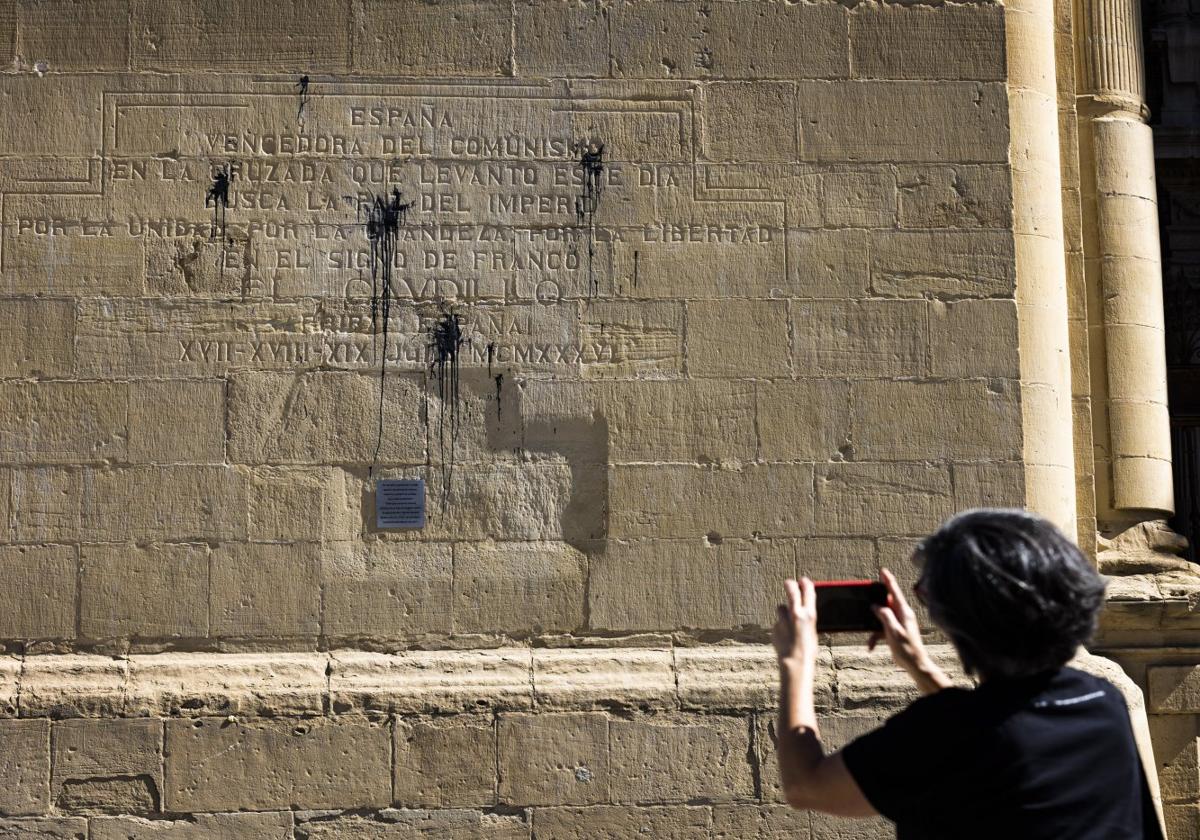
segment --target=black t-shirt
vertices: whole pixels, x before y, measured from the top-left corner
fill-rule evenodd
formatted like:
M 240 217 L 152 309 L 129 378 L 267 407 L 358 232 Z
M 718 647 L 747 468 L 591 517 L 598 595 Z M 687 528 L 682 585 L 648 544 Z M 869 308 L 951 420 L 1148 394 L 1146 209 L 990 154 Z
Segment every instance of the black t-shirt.
M 919 699 L 876 730 L 850 743 L 843 751 L 844 762 L 871 805 L 897 825 L 897 840 L 940 840 L 944 838 L 1015 840 L 1157 840 L 1162 837 L 1134 740 L 1125 700 L 1110 682 L 1066 667 L 1025 679 L 985 683 L 973 690 L 949 688 Z

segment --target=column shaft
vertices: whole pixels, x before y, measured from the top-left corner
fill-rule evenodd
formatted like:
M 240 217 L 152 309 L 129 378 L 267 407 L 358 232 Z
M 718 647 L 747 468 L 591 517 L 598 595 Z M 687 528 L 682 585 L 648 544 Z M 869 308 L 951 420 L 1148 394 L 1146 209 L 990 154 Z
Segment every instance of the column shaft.
M 1152 137 L 1145 116 L 1140 14 L 1137 0 L 1077 0 L 1077 64 L 1079 75 L 1080 150 L 1086 253 L 1086 277 L 1091 343 L 1098 520 L 1101 531 L 1115 534 L 1143 520 L 1172 512 L 1173 504 L 1159 238 Z

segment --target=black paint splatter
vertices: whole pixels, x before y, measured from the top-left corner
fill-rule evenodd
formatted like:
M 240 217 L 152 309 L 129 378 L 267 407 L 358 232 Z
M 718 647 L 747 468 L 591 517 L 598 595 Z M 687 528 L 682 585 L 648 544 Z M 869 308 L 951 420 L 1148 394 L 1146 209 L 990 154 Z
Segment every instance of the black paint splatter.
M 460 393 L 459 386 L 460 352 L 468 341 L 463 332 L 460 317 L 452 311 L 446 311 L 431 325 L 429 337 L 430 365 L 430 377 L 436 384 L 439 403 L 438 441 L 441 458 L 442 506 L 444 511 L 450 493 L 455 457 L 455 450 L 459 427 L 459 415 Z
M 497 421 L 501 420 L 502 412 L 502 397 L 503 373 L 494 375 L 496 398 Z
M 226 213 L 229 201 L 229 191 L 232 175 L 229 165 L 227 163 L 223 169 L 216 171 L 212 184 L 206 192 L 205 207 L 213 206 L 213 219 L 210 229 L 210 239 L 215 238 L 219 226 L 221 233 L 221 238 L 225 239 L 226 221 Z
M 369 267 L 371 278 L 371 293 L 370 306 L 373 349 L 380 365 L 380 389 L 376 446 L 373 460 L 378 459 L 383 433 L 386 365 L 391 308 L 393 293 L 392 274 L 400 227 L 405 223 L 406 215 L 412 203 L 404 203 L 399 189 L 393 188 L 391 195 L 376 196 L 367 213 L 366 232 L 369 244 Z M 380 333 L 382 333 L 382 349 L 380 349 Z
M 309 99 L 309 85 L 310 81 L 308 75 L 302 75 L 296 85 L 299 91 L 299 101 L 297 115 L 297 122 L 302 124 L 304 111 Z
M 583 194 L 576 199 L 577 222 L 581 225 L 588 223 L 596 210 L 603 187 L 602 177 L 604 170 L 603 153 L 605 144 L 593 142 L 586 145 L 581 153 L 580 164 L 584 174 Z
M 584 171 L 583 194 L 576 198 L 575 204 L 577 224 L 588 228 L 588 256 L 589 294 L 595 296 L 598 290 L 593 268 L 595 233 L 595 215 L 603 189 L 604 155 L 604 144 L 593 141 L 584 147 L 580 159 L 580 165 Z

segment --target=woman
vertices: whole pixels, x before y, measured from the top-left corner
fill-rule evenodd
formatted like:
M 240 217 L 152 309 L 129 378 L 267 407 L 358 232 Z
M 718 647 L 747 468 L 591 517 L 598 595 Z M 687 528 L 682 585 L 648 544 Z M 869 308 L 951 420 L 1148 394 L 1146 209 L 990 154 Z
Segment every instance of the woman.
M 914 592 L 955 647 L 966 672 L 978 681 L 974 690 L 956 688 L 925 652 L 916 618 L 891 573 L 881 572 L 890 593 L 889 606 L 875 608 L 895 663 L 907 671 L 924 695 L 883 725 L 832 754 L 825 755 L 813 706 L 813 686 L 818 643 L 814 587 L 808 578 L 786 582 L 787 604 L 781 606 L 772 638 L 780 661 L 781 687 L 778 757 L 785 796 L 791 806 L 857 818 L 881 814 L 896 823 L 898 840 L 946 838 L 1002 838 L 1008 840 L 1095 838 L 1126 840 L 1162 837 L 1138 756 L 1124 699 L 1112 683 L 1065 666 L 1095 630 L 1105 583 L 1080 551 L 1049 522 L 1020 510 L 983 509 L 957 514 L 921 543 L 913 558 L 923 568 Z

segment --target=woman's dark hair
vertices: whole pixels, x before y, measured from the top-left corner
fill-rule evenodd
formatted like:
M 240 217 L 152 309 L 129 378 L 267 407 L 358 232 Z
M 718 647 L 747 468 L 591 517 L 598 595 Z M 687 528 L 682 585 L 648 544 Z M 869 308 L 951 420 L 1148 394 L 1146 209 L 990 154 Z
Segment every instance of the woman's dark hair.
M 1012 509 L 975 509 L 954 516 L 919 545 L 913 558 L 924 566 L 916 589 L 928 607 L 932 619 L 952 640 L 968 673 L 990 679 L 1028 676 L 1064 665 L 1095 632 L 1106 584 L 1081 551 L 1050 522 L 1028 512 Z

